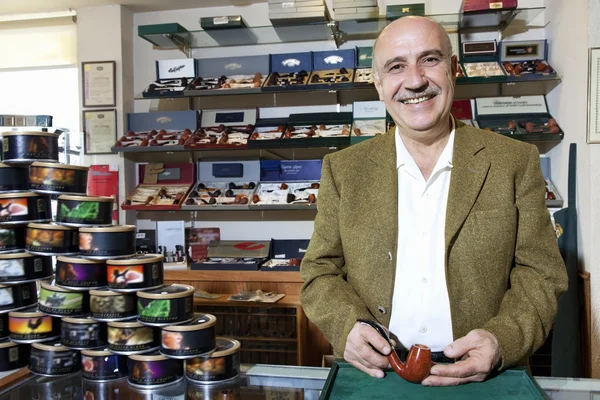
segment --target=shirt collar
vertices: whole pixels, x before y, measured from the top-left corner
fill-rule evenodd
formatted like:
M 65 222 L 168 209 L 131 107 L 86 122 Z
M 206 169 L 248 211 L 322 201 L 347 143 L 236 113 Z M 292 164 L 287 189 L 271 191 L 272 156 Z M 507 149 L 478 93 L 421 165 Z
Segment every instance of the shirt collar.
M 453 153 L 456 122 L 453 116 L 449 115 L 452 123 L 452 128 L 449 139 L 436 164 L 434 171 L 447 166 L 452 167 L 452 163 Z M 405 165 L 409 162 L 414 163 L 414 161 L 401 139 L 398 126 L 397 125 L 395 130 L 396 162 L 397 169 Z

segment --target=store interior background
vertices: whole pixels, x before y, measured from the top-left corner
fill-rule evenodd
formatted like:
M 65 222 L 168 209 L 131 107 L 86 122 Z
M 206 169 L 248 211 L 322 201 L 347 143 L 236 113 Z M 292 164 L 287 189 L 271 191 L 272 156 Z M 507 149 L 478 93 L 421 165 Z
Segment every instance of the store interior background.
M 23 66 L 11 66 L 5 57 L 25 46 L 40 46 L 40 51 L 64 55 L 64 48 L 72 48 L 76 58 L 66 67 L 75 68 L 85 61 L 115 60 L 117 67 L 117 96 L 118 137 L 125 133 L 127 113 L 152 111 L 158 108 L 180 108 L 180 105 L 156 100 L 133 100 L 155 76 L 154 60 L 185 58 L 180 51 L 154 50 L 150 44 L 136 35 L 138 25 L 176 22 L 191 30 L 200 29 L 198 18 L 228 15 L 242 15 L 248 26 L 269 25 L 267 0 L 171 1 L 167 7 L 176 8 L 192 4 L 210 6 L 199 8 L 145 12 L 167 6 L 165 2 L 135 0 L 136 6 L 124 6 L 108 0 L 34 1 L 20 5 L 12 0 L 0 0 L 0 15 L 63 11 L 71 6 L 77 9 L 77 23 L 73 24 L 70 18 L 46 22 L 62 43 L 50 51 L 30 36 L 32 30 L 27 24 L 0 22 L 0 48 L 6 49 L 0 59 L 0 112 L 4 112 L 1 106 L 10 103 L 12 96 L 23 95 L 39 100 L 40 83 L 45 90 L 48 109 L 44 111 L 37 110 L 28 113 L 53 114 L 53 101 L 79 108 L 68 118 L 75 119 L 82 114 L 80 88 L 73 94 L 73 88 L 57 79 L 47 83 L 31 82 L 8 85 L 6 72 L 19 73 Z M 546 10 L 535 24 L 545 27 L 511 35 L 512 31 L 506 31 L 506 40 L 547 39 L 549 43 L 549 62 L 558 72 L 563 81 L 547 95 L 550 111 L 565 132 L 564 141 L 545 154 L 551 157 L 552 179 L 562 197 L 567 201 L 568 143 L 578 143 L 577 180 L 577 205 L 579 221 L 579 244 L 580 268 L 591 274 L 592 334 L 592 377 L 600 379 L 600 245 L 600 209 L 597 205 L 600 198 L 600 145 L 586 144 L 587 109 L 588 49 L 600 46 L 600 0 L 519 0 L 519 7 L 545 6 Z M 194 226 L 220 226 L 223 237 L 230 239 L 301 239 L 311 237 L 312 221 L 285 221 L 249 221 L 241 225 L 236 221 L 201 221 Z M 202 49 L 194 50 L 193 57 L 203 58 L 333 49 L 333 41 L 289 44 Z M 427 14 L 457 13 L 460 7 L 461 0 L 424 0 Z M 124 173 L 125 161 L 121 155 L 84 156 L 82 164 L 110 164 Z M 121 211 L 121 223 L 135 221 L 135 213 Z M 379 0 L 380 12 L 384 13 L 387 5 L 403 3 L 395 0 Z M 372 43 L 368 41 L 344 43 L 343 48 Z M 121 199 L 127 194 L 121 177 L 119 194 Z M 139 220 L 139 228 L 152 222 Z M 38 38 L 44 28 L 35 28 Z M 55 65 L 52 60 L 45 60 L 46 66 Z M 332 105 L 324 109 L 334 111 L 337 106 Z M 261 116 L 266 116 L 268 109 L 261 109 Z M 68 55 L 59 62 L 69 63 Z M 310 107 L 303 107 L 303 112 L 310 112 Z M 216 7 L 215 4 L 236 4 Z M 75 79 L 80 86 L 80 74 Z M 330 11 L 332 1 L 327 0 Z

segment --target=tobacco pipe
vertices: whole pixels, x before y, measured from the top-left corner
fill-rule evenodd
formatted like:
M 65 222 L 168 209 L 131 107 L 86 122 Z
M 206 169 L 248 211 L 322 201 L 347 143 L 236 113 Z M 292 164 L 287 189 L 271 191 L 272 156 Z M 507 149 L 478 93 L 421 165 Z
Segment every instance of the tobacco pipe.
M 388 343 L 392 349 L 387 358 L 395 373 L 408 382 L 417 383 L 422 382 L 430 373 L 431 368 L 433 364 L 431 357 L 431 351 L 429 347 L 419 344 L 411 346 L 405 363 L 402 362 L 391 343 L 391 340 L 385 328 L 377 322 L 363 319 L 359 319 L 356 321 L 370 326 L 376 330 Z
M 251 182 L 247 184 L 237 185 L 233 182 L 230 182 L 229 185 L 229 189 L 254 189 L 256 186 L 257 185 L 253 182 Z
M 510 120 L 508 122 L 506 127 L 498 127 L 494 128 L 486 127 L 485 130 L 498 132 L 501 133 L 507 132 L 508 133 L 513 133 L 516 129 L 516 125 L 514 121 Z
M 560 129 L 555 119 L 552 118 L 548 120 L 547 124 L 536 125 L 531 122 L 527 122 L 525 125 L 525 130 L 529 133 L 559 133 Z

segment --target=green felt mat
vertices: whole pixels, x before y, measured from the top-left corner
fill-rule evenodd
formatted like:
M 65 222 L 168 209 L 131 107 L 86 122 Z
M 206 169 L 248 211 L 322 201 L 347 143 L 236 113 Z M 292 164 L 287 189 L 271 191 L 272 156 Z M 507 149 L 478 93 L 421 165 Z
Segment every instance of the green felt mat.
M 483 399 L 487 400 L 500 399 L 522 400 L 537 399 L 547 399 L 547 397 L 530 376 L 525 369 L 511 369 L 480 383 L 472 383 L 451 387 L 426 387 L 419 384 L 410 383 L 402 379 L 392 370 L 386 370 L 386 375 L 384 379 L 373 378 L 345 362 L 336 361 L 332 367 L 323 391 L 321 395 L 321 400 L 350 400 L 387 399 L 401 400 L 408 399 L 432 400 L 447 399 Z

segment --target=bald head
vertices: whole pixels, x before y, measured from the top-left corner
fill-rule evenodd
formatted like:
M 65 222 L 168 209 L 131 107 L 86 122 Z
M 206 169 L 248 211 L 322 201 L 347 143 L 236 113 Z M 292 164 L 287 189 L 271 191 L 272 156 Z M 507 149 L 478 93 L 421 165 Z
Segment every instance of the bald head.
M 433 35 L 439 35 L 440 42 L 445 53 L 444 55 L 449 59 L 452 54 L 452 45 L 448 34 L 442 25 L 438 22 L 430 18 L 417 16 L 406 16 L 398 19 L 392 22 L 381 31 L 373 46 L 373 70 L 376 75 L 379 72 L 377 68 L 378 48 L 380 52 L 380 44 L 391 41 L 405 33 L 413 31 L 418 32 L 426 31 Z

